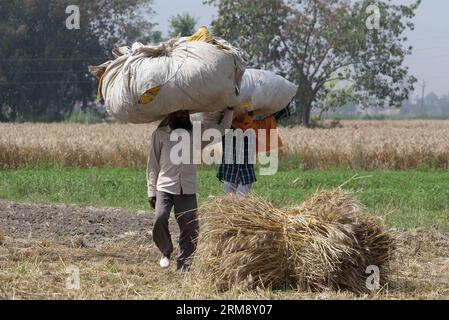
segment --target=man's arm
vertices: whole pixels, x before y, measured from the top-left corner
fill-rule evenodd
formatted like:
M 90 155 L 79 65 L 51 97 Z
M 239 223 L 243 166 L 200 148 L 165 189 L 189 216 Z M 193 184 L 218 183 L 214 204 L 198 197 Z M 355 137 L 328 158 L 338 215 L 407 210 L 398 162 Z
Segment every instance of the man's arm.
M 160 162 L 161 144 L 160 139 L 157 130 L 153 132 L 149 148 L 148 160 L 147 165 L 147 177 L 148 197 L 151 198 L 156 197 L 157 181 L 160 169 L 160 165 L 159 160 Z
M 215 124 L 211 123 L 207 125 L 201 124 L 201 135 L 203 136 L 204 132 L 209 129 L 215 129 L 219 131 L 222 137 L 225 133 L 225 130 L 230 128 L 233 120 L 234 111 L 232 107 L 228 107 L 225 111 L 223 116 L 221 120 L 218 124 Z M 201 141 L 201 150 L 202 150 L 206 147 L 212 143 L 209 141 Z
M 234 110 L 233 108 L 228 107 L 225 111 L 223 117 L 219 123 L 217 124 L 213 124 L 213 123 L 206 125 L 202 124 L 201 129 L 202 127 L 202 132 L 206 131 L 208 129 L 216 129 L 220 131 L 223 136 L 225 134 L 225 130 L 230 128 L 233 120 Z
M 288 106 L 281 110 L 273 114 L 274 117 L 276 121 L 279 121 L 280 119 L 287 118 L 291 116 L 290 105 L 288 105 Z
M 276 124 L 277 121 L 284 118 L 290 117 L 291 114 L 289 105 L 283 109 L 273 114 L 268 116 L 261 120 L 254 121 L 253 124 L 253 128 L 257 130 L 258 129 L 265 129 L 267 130 L 275 128 Z

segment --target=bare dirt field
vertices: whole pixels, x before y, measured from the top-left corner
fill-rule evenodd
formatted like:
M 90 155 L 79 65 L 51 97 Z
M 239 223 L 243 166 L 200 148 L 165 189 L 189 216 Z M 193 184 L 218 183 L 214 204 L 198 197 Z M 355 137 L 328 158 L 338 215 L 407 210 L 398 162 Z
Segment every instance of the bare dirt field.
M 274 291 L 266 289 L 220 293 L 208 289 L 192 287 L 183 275 L 176 273 L 173 265 L 167 270 L 160 270 L 158 266 L 159 254 L 151 239 L 152 214 L 144 212 L 131 212 L 115 209 L 103 209 L 66 205 L 38 205 L 20 204 L 0 201 L 0 299 L 166 299 L 360 299 L 449 299 L 449 234 L 433 229 L 392 230 L 398 241 L 398 249 L 391 266 L 390 285 L 374 295 L 358 296 L 343 292 L 299 292 L 294 290 Z M 73 267 L 78 268 L 80 275 L 80 289 L 67 289 L 66 282 Z M 177 224 L 172 218 L 173 241 L 177 238 Z

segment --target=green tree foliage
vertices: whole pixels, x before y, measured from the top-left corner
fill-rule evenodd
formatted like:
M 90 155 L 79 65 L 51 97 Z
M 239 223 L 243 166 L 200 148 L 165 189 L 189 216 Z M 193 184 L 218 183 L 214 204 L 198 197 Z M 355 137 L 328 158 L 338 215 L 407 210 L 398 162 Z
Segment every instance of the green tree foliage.
M 195 31 L 195 27 L 198 21 L 199 20 L 187 13 L 183 13 L 185 14 L 178 14 L 175 16 L 170 18 L 169 23 L 170 24 L 169 33 L 170 37 L 176 37 L 180 34 L 182 36 L 188 36 L 192 35 Z
M 412 48 L 406 46 L 405 30 L 414 28 L 412 20 L 419 5 L 420 0 L 409 6 L 392 4 L 392 0 L 381 0 L 377 1 L 365 0 L 354 1 L 348 0 L 266 0 L 252 1 L 230 0 L 208 0 L 207 3 L 215 5 L 218 9 L 218 17 L 213 23 L 214 32 L 242 49 L 246 54 L 247 61 L 254 67 L 273 70 L 299 85 L 297 96 L 298 122 L 309 125 L 311 107 L 329 108 L 329 101 L 335 104 L 331 107 L 338 107 L 350 102 L 359 103 L 365 106 L 400 106 L 413 90 L 416 79 L 408 74 L 408 70 L 403 64 L 405 57 L 411 53 Z M 379 29 L 368 28 L 366 23 L 373 17 L 373 12 L 367 11 L 372 4 L 376 4 L 380 12 Z M 348 84 L 340 88 L 333 83 L 336 79 Z M 338 70 L 350 70 L 340 76 Z
M 94 100 L 98 82 L 89 75 L 87 69 L 88 65 L 104 62 L 110 55 L 110 51 L 114 46 L 127 44 L 138 39 L 143 42 L 152 40 L 154 24 L 146 20 L 154 13 L 151 8 L 152 0 L 118 0 L 96 1 L 46 0 L 11 0 L 0 2 L 0 121 L 31 120 L 42 120 L 49 121 L 60 120 L 71 111 L 75 102 L 81 102 L 84 110 L 88 106 L 88 102 Z M 66 12 L 66 7 L 72 4 L 78 5 L 80 12 L 80 29 L 68 29 L 65 21 L 71 14 Z

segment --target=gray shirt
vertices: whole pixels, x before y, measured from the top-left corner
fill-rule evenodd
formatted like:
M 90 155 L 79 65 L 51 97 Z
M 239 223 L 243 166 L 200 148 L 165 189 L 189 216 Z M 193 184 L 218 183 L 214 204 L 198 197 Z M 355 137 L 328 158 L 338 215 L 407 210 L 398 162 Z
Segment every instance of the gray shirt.
M 147 167 L 147 175 L 148 197 L 156 197 L 156 191 L 160 191 L 178 195 L 181 194 L 193 194 L 197 193 L 197 187 L 196 166 L 193 162 L 193 155 L 195 151 L 193 148 L 194 143 L 191 130 L 189 133 L 190 139 L 190 154 L 188 163 L 174 163 L 170 157 L 170 155 L 173 147 L 179 148 L 180 141 L 171 141 L 170 138 L 172 131 L 169 126 L 163 126 L 154 131 L 151 139 Z M 208 129 L 217 129 L 223 135 L 226 129 L 230 128 L 233 118 L 233 111 L 226 110 L 222 119 L 219 124 L 209 124 L 201 123 L 201 134 Z M 199 146 L 203 147 L 210 142 L 201 142 Z

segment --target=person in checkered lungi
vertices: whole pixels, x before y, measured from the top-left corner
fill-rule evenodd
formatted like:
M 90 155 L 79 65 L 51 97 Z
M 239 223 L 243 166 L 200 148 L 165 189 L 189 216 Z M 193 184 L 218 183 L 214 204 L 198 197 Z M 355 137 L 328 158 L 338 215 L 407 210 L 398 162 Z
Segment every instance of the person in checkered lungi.
M 266 145 L 264 150 L 259 150 L 257 140 L 257 133 L 254 135 L 249 134 L 245 135 L 244 140 L 242 144 L 238 144 L 234 135 L 231 145 L 226 145 L 226 137 L 234 134 L 233 130 L 240 129 L 244 132 L 250 129 L 256 130 L 264 129 L 268 130 L 276 128 L 276 122 L 283 118 L 288 118 L 291 114 L 289 106 L 276 113 L 261 120 L 253 120 L 253 113 L 245 113 L 241 114 L 234 119 L 232 123 L 231 128 L 223 138 L 223 154 L 221 163 L 217 174 L 217 178 L 224 183 L 224 189 L 226 193 L 236 193 L 242 195 L 246 195 L 250 192 L 252 184 L 257 181 L 254 168 L 254 163 L 250 160 L 255 158 L 254 152 L 270 151 L 270 147 Z M 278 142 L 278 147 L 282 147 L 282 142 L 279 137 Z M 267 141 L 269 141 L 269 134 L 266 134 Z

